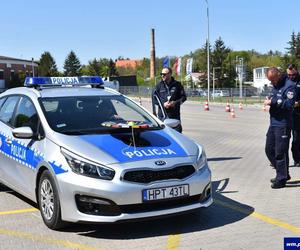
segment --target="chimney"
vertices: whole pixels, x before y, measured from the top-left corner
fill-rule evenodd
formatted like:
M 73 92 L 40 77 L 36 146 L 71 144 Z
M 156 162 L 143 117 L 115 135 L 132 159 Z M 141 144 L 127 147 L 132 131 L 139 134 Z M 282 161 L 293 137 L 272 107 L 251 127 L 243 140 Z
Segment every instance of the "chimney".
M 155 75 L 155 67 L 156 69 L 155 64 L 155 30 L 153 29 L 151 29 L 151 40 L 150 57 L 150 79 L 154 79 Z

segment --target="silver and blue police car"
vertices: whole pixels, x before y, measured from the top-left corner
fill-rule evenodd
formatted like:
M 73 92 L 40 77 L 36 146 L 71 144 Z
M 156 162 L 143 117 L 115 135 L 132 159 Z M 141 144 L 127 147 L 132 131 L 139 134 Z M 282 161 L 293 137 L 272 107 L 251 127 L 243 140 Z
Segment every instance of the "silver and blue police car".
M 44 222 L 50 229 L 59 229 L 68 222 L 113 222 L 174 214 L 193 210 L 202 207 L 207 207 L 212 204 L 211 185 L 211 174 L 203 147 L 165 124 L 177 126 L 175 122 L 167 118 L 162 122 L 132 100 L 114 90 L 104 87 L 101 77 L 71 77 L 55 78 L 34 77 L 25 79 L 25 87 L 10 89 L 0 95 L 0 182 L 32 200 L 38 204 Z

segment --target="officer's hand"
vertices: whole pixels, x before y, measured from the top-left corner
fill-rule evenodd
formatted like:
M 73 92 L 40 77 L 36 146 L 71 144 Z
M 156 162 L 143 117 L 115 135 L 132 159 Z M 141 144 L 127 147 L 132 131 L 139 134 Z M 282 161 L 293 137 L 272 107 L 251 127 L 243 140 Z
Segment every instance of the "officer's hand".
M 294 105 L 295 109 L 296 108 L 300 107 L 299 102 L 295 102 Z
M 168 101 L 164 103 L 164 107 L 167 109 L 170 108 L 170 103 Z
M 175 108 L 175 101 L 171 101 L 169 104 L 169 106 L 173 108 L 174 106 Z
M 270 105 L 271 103 L 271 98 L 266 97 L 265 102 L 264 100 L 264 105 Z

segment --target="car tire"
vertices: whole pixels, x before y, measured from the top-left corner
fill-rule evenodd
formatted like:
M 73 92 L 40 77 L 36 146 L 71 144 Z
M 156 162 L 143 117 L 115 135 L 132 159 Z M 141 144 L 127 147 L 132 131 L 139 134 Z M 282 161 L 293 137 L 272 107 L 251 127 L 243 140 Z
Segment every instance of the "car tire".
M 38 201 L 40 212 L 44 222 L 48 228 L 55 230 L 59 229 L 65 226 L 65 224 L 61 219 L 61 211 L 59 197 L 57 188 L 54 180 L 49 170 L 45 170 L 42 174 L 40 180 L 39 179 L 38 194 Z

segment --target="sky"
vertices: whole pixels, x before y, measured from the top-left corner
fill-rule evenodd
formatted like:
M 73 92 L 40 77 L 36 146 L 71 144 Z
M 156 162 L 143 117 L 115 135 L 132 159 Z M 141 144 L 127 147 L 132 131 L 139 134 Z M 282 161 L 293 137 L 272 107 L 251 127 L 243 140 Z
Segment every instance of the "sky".
M 205 0 L 112 0 L 108 1 L 100 0 L 52 0 L 48 1 L 34 0 L 20 0 L 8 1 L 2 0 L 0 7 L 0 55 L 5 56 L 31 60 L 31 58 L 38 60 L 43 52 L 49 51 L 56 61 L 59 70 L 63 70 L 64 61 L 72 49 L 83 64 L 87 64 L 89 60 L 96 58 L 110 58 L 115 59 L 119 57 L 134 59 L 141 59 L 145 57 L 150 57 L 150 29 L 155 28 L 155 44 L 157 57 L 172 56 L 182 56 L 203 46 L 207 38 L 207 5 Z M 264 54 L 270 50 L 284 52 L 293 31 L 300 32 L 300 15 L 296 13 L 300 8 L 300 0 L 284 0 L 207 0 L 209 8 L 209 39 L 211 44 L 221 36 L 226 46 L 234 50 L 255 50 Z

